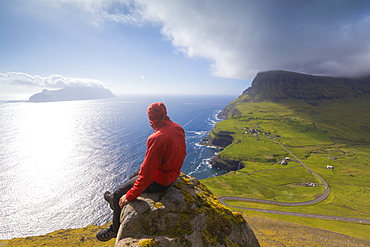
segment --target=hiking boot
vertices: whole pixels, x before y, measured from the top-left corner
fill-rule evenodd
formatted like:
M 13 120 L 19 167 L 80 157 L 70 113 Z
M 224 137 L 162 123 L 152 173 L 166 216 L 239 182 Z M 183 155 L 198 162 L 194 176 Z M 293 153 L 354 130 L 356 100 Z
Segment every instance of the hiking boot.
M 116 238 L 117 234 L 117 232 L 116 234 L 113 230 L 112 224 L 109 228 L 100 231 L 96 234 L 96 238 L 100 241 L 104 242 L 108 241 L 113 238 Z
M 110 207 L 113 211 L 113 195 L 108 191 L 107 190 L 104 194 L 104 198 L 110 205 Z

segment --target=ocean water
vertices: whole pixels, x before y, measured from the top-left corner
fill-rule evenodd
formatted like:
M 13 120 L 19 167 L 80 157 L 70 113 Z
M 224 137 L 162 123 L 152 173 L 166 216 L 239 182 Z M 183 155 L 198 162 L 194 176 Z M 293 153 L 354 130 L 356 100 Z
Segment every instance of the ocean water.
M 39 235 L 62 229 L 83 227 L 90 224 L 101 225 L 111 221 L 111 211 L 102 194 L 107 190 L 112 191 L 126 180 L 132 172 L 139 168 L 144 156 L 146 139 L 153 132 L 147 119 L 146 110 L 150 103 L 160 101 L 166 103 L 168 114 L 171 119 L 184 127 L 186 134 L 187 154 L 182 171 L 199 179 L 220 175 L 222 171 L 210 167 L 208 162 L 218 150 L 198 145 L 218 121 L 216 114 L 237 96 L 124 96 L 113 99 L 103 100 L 38 103 L 22 102 L 0 102 L 0 221 L 0 239 Z

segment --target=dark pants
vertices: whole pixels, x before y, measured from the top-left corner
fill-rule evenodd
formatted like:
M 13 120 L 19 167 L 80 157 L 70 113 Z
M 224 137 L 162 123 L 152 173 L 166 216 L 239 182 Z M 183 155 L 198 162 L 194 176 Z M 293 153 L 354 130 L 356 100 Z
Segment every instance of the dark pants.
M 124 183 L 124 184 L 114 191 L 113 196 L 113 231 L 117 233 L 120 225 L 120 219 L 121 209 L 119 205 L 119 201 L 121 197 L 127 193 L 133 186 L 135 182 L 138 177 L 138 171 L 135 171 L 131 176 L 129 180 Z M 172 184 L 168 186 L 164 186 L 157 183 L 156 182 L 152 182 L 145 190 L 143 193 L 150 193 L 161 192 L 169 188 Z

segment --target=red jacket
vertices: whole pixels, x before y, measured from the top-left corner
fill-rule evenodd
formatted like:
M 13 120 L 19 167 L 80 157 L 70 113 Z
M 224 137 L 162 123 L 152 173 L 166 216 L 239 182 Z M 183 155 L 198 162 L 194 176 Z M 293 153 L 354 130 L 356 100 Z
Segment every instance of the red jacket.
M 165 121 L 164 125 L 148 137 L 145 157 L 140 169 L 139 176 L 132 188 L 126 193 L 126 199 L 129 201 L 136 199 L 153 181 L 164 186 L 167 186 L 176 181 L 179 175 L 186 153 L 185 134 L 182 127 L 168 119 Z

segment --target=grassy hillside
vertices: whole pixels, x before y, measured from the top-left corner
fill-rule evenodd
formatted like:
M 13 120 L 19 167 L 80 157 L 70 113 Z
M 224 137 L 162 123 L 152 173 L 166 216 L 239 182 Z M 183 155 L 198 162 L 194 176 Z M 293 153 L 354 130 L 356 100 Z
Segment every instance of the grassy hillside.
M 311 187 L 304 187 L 305 183 L 320 183 L 317 179 L 297 162 L 289 161 L 287 165 L 282 165 L 277 162 L 289 155 L 277 142 L 283 144 L 308 166 L 326 180 L 331 190 L 329 197 L 323 202 L 309 206 L 292 207 L 243 202 L 230 202 L 231 205 L 287 211 L 370 219 L 370 101 L 345 102 L 333 101 L 313 106 L 302 101 L 289 99 L 278 103 L 268 102 L 242 103 L 234 105 L 239 115 L 217 123 L 216 128 L 221 131 L 233 131 L 234 142 L 223 150 L 219 155 L 225 159 L 240 160 L 245 165 L 244 169 L 221 176 L 202 180 L 217 196 L 239 196 L 288 202 L 294 202 L 311 200 L 323 191 L 323 186 Z M 245 215 L 262 217 L 298 223 L 305 226 L 314 227 L 331 231 L 365 240 L 370 240 L 370 225 L 276 215 L 251 211 L 242 211 Z M 249 131 L 253 128 L 259 130 L 261 134 L 254 134 Z M 333 170 L 326 169 L 327 165 L 333 166 Z

